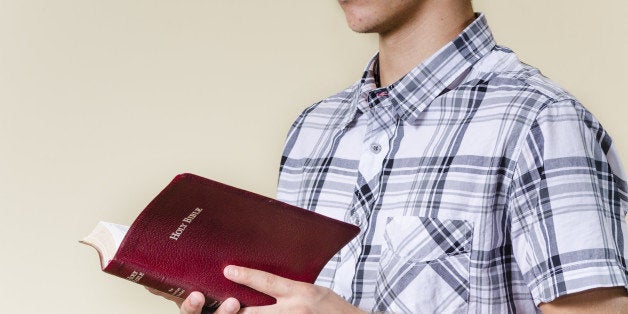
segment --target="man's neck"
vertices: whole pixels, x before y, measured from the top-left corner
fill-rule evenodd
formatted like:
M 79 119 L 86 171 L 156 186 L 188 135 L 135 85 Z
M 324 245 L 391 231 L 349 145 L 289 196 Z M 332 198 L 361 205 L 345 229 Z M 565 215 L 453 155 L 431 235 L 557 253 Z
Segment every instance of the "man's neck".
M 429 1 L 409 19 L 397 27 L 379 35 L 379 71 L 381 86 L 387 86 L 395 82 L 405 75 L 413 68 L 424 61 L 446 44 L 453 39 L 467 26 L 474 20 L 474 13 L 472 7 L 464 1 L 454 0 L 452 1 Z

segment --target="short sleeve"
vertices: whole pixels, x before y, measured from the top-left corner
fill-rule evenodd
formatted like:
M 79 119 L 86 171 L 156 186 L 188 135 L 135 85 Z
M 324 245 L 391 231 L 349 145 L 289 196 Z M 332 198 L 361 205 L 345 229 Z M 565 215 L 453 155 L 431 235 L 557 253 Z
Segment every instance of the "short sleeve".
M 519 148 L 520 152 L 509 192 L 508 212 L 510 220 L 513 254 L 537 305 L 543 302 L 549 302 L 560 296 L 599 287 L 628 287 L 626 260 L 627 251 L 626 214 L 627 204 L 625 175 L 611 139 L 594 117 L 579 104 L 570 100 L 552 104 L 541 111 Z

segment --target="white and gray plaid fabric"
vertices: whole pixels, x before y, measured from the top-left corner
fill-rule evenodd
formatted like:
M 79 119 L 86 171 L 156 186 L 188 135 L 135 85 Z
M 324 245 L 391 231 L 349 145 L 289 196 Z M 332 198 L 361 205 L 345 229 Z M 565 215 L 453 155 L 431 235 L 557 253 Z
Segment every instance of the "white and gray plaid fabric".
M 625 176 L 610 138 L 595 118 L 569 94 L 541 75 L 539 71 L 520 62 L 511 50 L 495 45 L 484 16 L 480 16 L 449 44 L 393 85 L 377 89 L 374 78 L 378 56 L 370 62 L 362 79 L 351 87 L 308 108 L 298 118 L 289 132 L 281 164 L 278 199 L 361 226 L 361 233 L 329 262 L 318 278 L 317 284 L 329 287 L 358 307 L 369 310 L 411 313 L 432 312 L 480 312 L 484 313 L 535 312 L 539 303 L 550 301 L 559 296 L 597 287 L 627 286 L 626 249 L 626 216 L 627 200 Z

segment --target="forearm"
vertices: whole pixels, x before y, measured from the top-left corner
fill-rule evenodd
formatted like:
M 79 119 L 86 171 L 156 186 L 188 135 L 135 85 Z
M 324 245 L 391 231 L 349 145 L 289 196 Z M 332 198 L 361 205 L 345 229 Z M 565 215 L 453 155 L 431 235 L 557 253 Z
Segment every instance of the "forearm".
M 626 313 L 628 310 L 628 294 L 623 287 L 615 287 L 611 288 L 601 288 L 593 289 L 578 293 L 562 296 L 551 302 L 542 304 L 539 307 L 544 314 L 569 313 Z

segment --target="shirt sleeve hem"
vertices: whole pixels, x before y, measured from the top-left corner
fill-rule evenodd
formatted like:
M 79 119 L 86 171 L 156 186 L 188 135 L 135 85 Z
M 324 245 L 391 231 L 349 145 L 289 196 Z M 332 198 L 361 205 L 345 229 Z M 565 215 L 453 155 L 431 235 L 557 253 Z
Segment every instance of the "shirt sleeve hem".
M 536 286 L 531 288 L 534 301 L 537 307 L 542 303 L 548 303 L 562 296 L 581 292 L 593 289 L 600 288 L 622 287 L 628 291 L 628 280 L 627 276 L 628 272 L 625 267 L 615 265 L 607 268 L 604 273 L 598 269 L 587 270 L 580 267 L 572 270 L 564 270 L 560 277 L 567 279 L 558 279 L 555 275 L 549 274 L 545 276 Z M 563 289 L 558 289 L 556 282 L 564 282 L 560 285 Z

